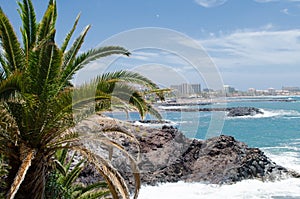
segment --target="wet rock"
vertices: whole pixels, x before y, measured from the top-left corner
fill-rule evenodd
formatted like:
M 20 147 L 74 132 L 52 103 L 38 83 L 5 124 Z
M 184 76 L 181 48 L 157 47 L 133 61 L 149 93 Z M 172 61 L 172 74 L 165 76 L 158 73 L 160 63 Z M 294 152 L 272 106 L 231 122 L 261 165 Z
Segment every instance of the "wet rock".
M 229 112 L 228 112 L 227 116 L 231 117 L 246 116 L 253 116 L 257 114 L 263 114 L 263 113 L 260 109 L 252 107 L 236 107 L 234 108 L 229 108 Z

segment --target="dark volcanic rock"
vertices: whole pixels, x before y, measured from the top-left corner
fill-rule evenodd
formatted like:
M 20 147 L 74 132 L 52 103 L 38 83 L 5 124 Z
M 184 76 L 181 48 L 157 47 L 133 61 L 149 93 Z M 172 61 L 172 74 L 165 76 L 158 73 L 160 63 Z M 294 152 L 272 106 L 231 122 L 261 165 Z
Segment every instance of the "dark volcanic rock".
M 192 182 L 203 182 L 219 184 L 229 184 L 246 179 L 259 179 L 265 181 L 271 181 L 291 177 L 295 177 L 299 178 L 300 174 L 294 171 L 291 171 L 273 162 L 258 148 L 249 148 L 245 143 L 237 141 L 233 137 L 223 135 L 205 140 L 188 139 L 180 132 L 175 128 L 166 126 L 161 129 L 153 129 L 135 126 L 118 121 L 105 118 L 96 121 L 99 125 L 97 131 L 99 130 L 99 126 L 104 129 L 106 125 L 124 126 L 128 128 L 126 129 L 135 135 L 140 144 L 140 156 L 138 164 L 141 174 L 141 180 L 143 184 L 156 185 L 156 183 L 185 181 Z M 134 180 L 126 157 L 120 153 L 116 151 L 113 156 L 112 163 L 124 177 L 132 189 L 133 188 Z M 136 148 L 131 141 L 124 137 L 120 136 L 116 138 L 126 149 L 130 153 L 136 156 L 137 152 Z M 105 153 L 105 149 L 101 149 L 98 144 L 96 147 L 99 154 Z M 84 173 L 97 177 L 93 174 L 91 174 L 92 170 L 90 169 Z M 92 143 L 88 142 L 91 147 Z
M 257 114 L 263 114 L 263 113 L 260 109 L 252 107 L 235 107 L 233 108 L 228 108 L 229 112 L 229 113 L 226 115 L 230 117 L 245 116 L 253 116 Z
M 264 114 L 260 109 L 253 107 L 234 107 L 220 108 L 214 107 L 216 108 L 174 108 L 170 109 L 166 108 L 164 109 L 165 111 L 182 112 L 214 112 L 221 111 L 228 112 L 227 116 L 231 117 L 244 116 L 253 116 L 257 114 Z
M 186 149 L 175 161 L 168 165 L 142 174 L 142 182 L 147 184 L 154 185 L 159 182 L 176 182 L 184 180 L 190 182 L 203 182 L 219 184 L 228 184 L 243 180 L 244 179 L 252 179 L 257 178 L 263 180 L 274 180 L 291 176 L 298 177 L 285 168 L 275 164 L 260 150 L 256 148 L 248 148 L 246 144 L 235 140 L 234 137 L 222 135 L 221 136 L 209 139 L 204 141 L 194 140 L 190 142 Z M 156 159 L 164 158 L 164 156 L 149 160 L 155 165 Z M 176 152 L 176 147 L 172 149 Z

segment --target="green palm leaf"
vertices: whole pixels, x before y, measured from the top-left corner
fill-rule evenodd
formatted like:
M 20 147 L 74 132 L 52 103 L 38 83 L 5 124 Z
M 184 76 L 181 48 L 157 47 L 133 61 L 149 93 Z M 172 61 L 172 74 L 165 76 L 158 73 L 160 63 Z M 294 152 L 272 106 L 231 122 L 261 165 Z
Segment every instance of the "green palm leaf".
M 71 51 L 73 48 L 72 48 L 67 52 L 63 66 L 65 69 L 63 72 L 62 79 L 62 83 L 69 81 L 73 76 L 76 72 L 84 67 L 89 63 L 98 59 L 104 57 L 111 55 L 118 54 L 129 55 L 130 53 L 125 49 L 121 47 L 115 46 L 102 47 L 95 49 L 93 49 L 81 54 L 75 58 L 74 54 L 75 55 L 77 54 L 78 50 L 77 48 L 81 46 L 81 42 L 80 44 L 81 39 L 79 38 L 78 38 L 73 45 L 74 47 L 74 52 Z M 82 34 L 83 39 L 86 33 L 85 30 Z M 72 52 L 70 55 L 68 53 Z M 74 44 L 78 43 L 77 45 Z M 86 31 L 88 30 L 87 28 Z
M 52 35 L 54 30 L 55 30 L 56 19 L 57 17 L 56 2 L 54 0 L 50 0 L 46 11 L 41 22 L 39 23 L 37 33 L 37 41 L 39 46 L 39 43 L 43 43 L 45 42 L 45 38 L 48 38 L 50 34 L 51 35 Z
M 22 82 L 21 84 L 22 78 L 22 74 L 18 72 L 14 72 L 14 74 L 5 79 L 4 78 L 1 82 L 0 80 L 0 101 L 7 99 L 9 99 L 13 97 L 15 97 L 16 92 L 20 92 L 22 88 Z
M 85 27 L 85 28 L 80 35 L 75 41 L 71 47 L 70 50 L 65 53 L 64 58 L 64 59 L 62 67 L 64 69 L 68 67 L 74 60 L 77 54 L 83 43 L 87 33 L 91 26 L 89 25 Z
M 34 8 L 31 1 L 27 0 L 23 0 L 23 3 L 19 2 L 18 1 L 19 7 L 19 13 L 23 23 L 23 27 L 21 29 L 24 45 L 24 49 L 27 57 L 29 53 L 29 49 L 31 49 L 35 43 L 36 39 L 36 35 L 37 27 L 36 17 L 35 13 Z
M 11 74 L 14 71 L 18 69 L 22 69 L 23 68 L 24 58 L 23 50 L 22 50 L 19 42 L 11 24 L 6 16 L 3 12 L 1 8 L 0 9 L 0 40 L 1 40 L 0 44 L 2 48 L 4 51 L 2 56 L 1 61 L 2 66 L 6 74 L 7 75 Z M 4 60 L 5 57 L 5 62 Z
M 77 26 L 78 22 L 80 18 L 80 14 L 79 14 L 76 19 L 72 28 L 68 34 L 67 34 L 66 38 L 65 38 L 63 43 L 61 47 L 61 51 L 64 52 L 65 52 L 66 49 L 73 34 Z
M 118 71 L 106 73 L 96 78 L 96 81 L 100 83 L 99 84 L 100 86 L 102 82 L 111 83 L 119 82 L 130 83 L 136 84 L 144 86 L 149 89 L 153 90 L 154 89 L 158 89 L 158 86 L 153 82 L 149 79 L 143 76 L 138 73 L 132 71 L 128 71 L 122 70 L 120 71 Z
M 43 95 L 49 94 L 53 96 L 57 94 L 57 92 L 55 89 L 55 85 L 59 80 L 61 60 L 62 55 L 58 47 L 54 43 L 54 34 L 53 38 L 42 46 L 39 50 L 32 52 L 30 55 L 29 65 L 26 76 L 27 80 L 31 87 L 27 87 L 28 91 L 27 92 L 33 93 L 44 98 L 45 101 L 45 96 L 40 96 Z

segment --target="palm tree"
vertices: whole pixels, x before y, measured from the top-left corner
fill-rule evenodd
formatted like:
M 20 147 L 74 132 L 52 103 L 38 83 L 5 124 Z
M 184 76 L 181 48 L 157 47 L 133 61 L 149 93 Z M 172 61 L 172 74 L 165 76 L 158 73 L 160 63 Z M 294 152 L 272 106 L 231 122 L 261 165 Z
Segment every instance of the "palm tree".
M 22 43 L 20 43 L 8 18 L 0 7 L 0 44 L 1 48 L 0 55 L 0 141 L 0 153 L 4 155 L 7 160 L 9 167 L 6 183 L 8 187 L 7 198 L 44 198 L 46 181 L 54 163 L 54 155 L 57 151 L 65 148 L 77 151 L 96 167 L 103 176 L 107 183 L 113 198 L 129 198 L 129 192 L 125 182 L 118 172 L 107 159 L 92 153 L 80 142 L 80 135 L 73 128 L 77 122 L 94 113 L 95 109 L 108 108 L 115 101 L 126 106 L 131 105 L 137 108 L 142 117 L 148 112 L 160 117 L 158 113 L 143 99 L 143 94 L 135 89 L 136 84 L 142 85 L 150 90 L 157 92 L 158 87 L 148 79 L 136 73 L 127 71 L 114 72 L 101 75 L 90 83 L 77 87 L 72 86 L 71 81 L 74 74 L 91 62 L 100 58 L 114 54 L 129 56 L 129 52 L 124 48 L 117 46 L 110 46 L 93 49 L 81 54 L 78 53 L 90 27 L 88 25 L 69 48 L 69 43 L 78 23 L 78 16 L 71 30 L 60 47 L 55 42 L 55 25 L 57 17 L 56 0 L 50 0 L 47 9 L 40 22 L 36 22 L 36 16 L 31 0 L 23 0 L 19 5 L 19 11 L 22 21 Z M 97 140 L 121 149 L 131 162 L 135 174 L 136 186 L 135 197 L 137 197 L 140 184 L 137 168 L 132 157 L 128 155 L 122 146 L 107 138 Z M 101 133 L 105 136 L 105 131 L 117 131 L 135 141 L 134 137 L 123 129 L 105 129 Z

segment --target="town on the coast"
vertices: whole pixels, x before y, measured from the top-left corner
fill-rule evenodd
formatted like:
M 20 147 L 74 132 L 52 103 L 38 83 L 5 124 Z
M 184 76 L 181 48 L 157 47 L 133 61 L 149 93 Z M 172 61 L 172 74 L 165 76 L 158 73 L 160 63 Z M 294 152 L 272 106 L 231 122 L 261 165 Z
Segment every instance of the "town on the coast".
M 300 95 L 300 87 L 294 86 L 284 86 L 283 85 L 281 89 L 269 88 L 264 90 L 253 88 L 249 88 L 249 89 L 245 91 L 239 90 L 232 86 L 228 85 L 224 85 L 222 89 L 216 90 L 208 88 L 201 89 L 201 84 L 193 84 L 183 83 L 181 84 L 176 85 L 172 85 L 170 86 L 171 92 L 172 94 L 179 98 L 210 98 L 223 96 L 230 97 L 253 96 L 291 96 Z

